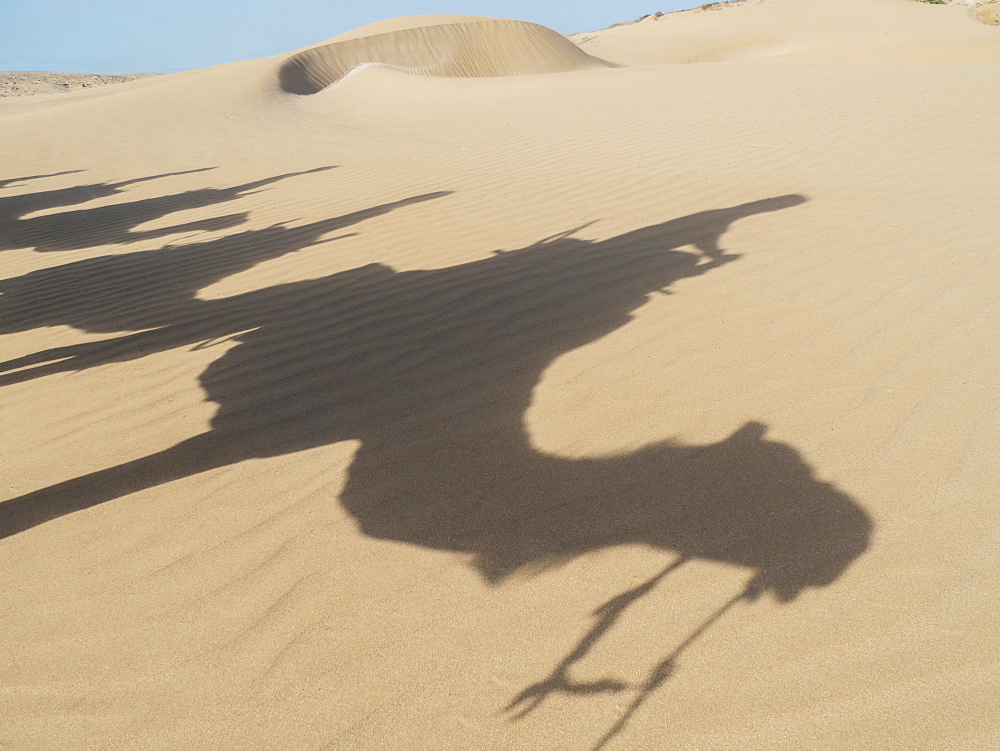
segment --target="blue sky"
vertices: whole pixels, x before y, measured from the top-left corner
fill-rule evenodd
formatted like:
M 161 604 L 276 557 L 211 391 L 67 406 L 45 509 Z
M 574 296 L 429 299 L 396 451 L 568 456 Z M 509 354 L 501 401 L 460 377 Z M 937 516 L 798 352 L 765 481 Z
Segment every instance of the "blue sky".
M 375 0 L 370 2 L 334 0 L 0 0 L 0 70 L 39 70 L 102 73 L 145 72 L 169 72 L 282 53 L 313 44 L 359 26 L 392 17 L 430 13 L 465 14 L 517 18 L 543 24 L 565 34 L 601 28 L 657 11 L 667 12 L 700 5 L 692 0 L 455 0 Z

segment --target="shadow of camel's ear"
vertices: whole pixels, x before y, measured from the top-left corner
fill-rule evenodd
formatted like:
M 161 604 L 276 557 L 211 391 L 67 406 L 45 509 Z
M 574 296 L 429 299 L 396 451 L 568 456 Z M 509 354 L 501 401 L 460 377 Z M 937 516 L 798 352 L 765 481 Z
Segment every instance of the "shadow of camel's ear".
M 749 421 L 732 433 L 728 440 L 737 443 L 758 443 L 762 441 L 767 432 L 767 425 L 756 421 Z

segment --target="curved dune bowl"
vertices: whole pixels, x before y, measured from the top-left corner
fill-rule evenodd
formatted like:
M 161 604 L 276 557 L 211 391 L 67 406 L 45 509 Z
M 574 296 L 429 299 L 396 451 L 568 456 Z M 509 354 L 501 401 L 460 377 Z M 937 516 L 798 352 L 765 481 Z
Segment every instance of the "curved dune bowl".
M 411 73 L 432 76 L 481 78 L 558 72 L 582 68 L 611 65 L 589 55 L 555 31 L 532 23 L 499 19 L 491 19 L 405 29 L 332 43 L 302 51 L 287 60 L 278 71 L 281 90 L 298 95 L 314 94 L 339 81 L 352 70 L 369 65 L 384 65 Z

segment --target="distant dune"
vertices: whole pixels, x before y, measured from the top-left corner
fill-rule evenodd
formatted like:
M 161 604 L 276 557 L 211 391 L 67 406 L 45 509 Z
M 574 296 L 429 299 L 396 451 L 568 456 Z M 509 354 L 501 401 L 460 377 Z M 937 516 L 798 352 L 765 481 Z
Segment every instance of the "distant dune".
M 340 40 L 306 50 L 286 60 L 280 70 L 281 89 L 296 94 L 313 94 L 339 80 L 350 71 L 363 66 L 382 65 L 409 73 L 440 76 L 477 78 L 557 72 L 599 66 L 604 64 L 584 53 L 564 37 L 544 27 L 528 23 L 499 19 L 477 19 L 425 25 L 416 16 L 415 27 L 401 28 L 398 21 L 383 29 L 380 25 L 366 26 L 367 35 Z
M 1000 28 L 976 20 L 989 8 L 895 0 L 758 0 L 656 17 L 568 39 L 530 22 L 465 16 L 418 16 L 385 21 L 274 57 L 0 102 L 0 746 L 15 748 L 718 748 L 992 748 L 1000 745 L 996 676 L 1000 674 L 997 489 L 1000 484 L 1000 139 Z
M 48 93 L 60 93 L 81 88 L 89 88 L 130 81 L 146 77 L 151 74 L 85 74 L 27 71 L 0 72 L 0 97 L 23 96 Z
M 743 2 L 706 4 L 703 8 L 658 16 L 604 30 L 569 37 L 589 53 L 615 62 L 632 65 L 726 61 L 795 62 L 820 61 L 852 63 L 868 62 L 891 63 L 911 62 L 1000 64 L 1000 51 L 995 30 L 970 22 L 977 10 L 963 3 L 938 5 L 911 0 L 890 3 L 864 0 L 839 0 L 821 5 L 809 0 L 747 0 Z M 977 9 L 983 19 L 991 12 L 987 4 Z

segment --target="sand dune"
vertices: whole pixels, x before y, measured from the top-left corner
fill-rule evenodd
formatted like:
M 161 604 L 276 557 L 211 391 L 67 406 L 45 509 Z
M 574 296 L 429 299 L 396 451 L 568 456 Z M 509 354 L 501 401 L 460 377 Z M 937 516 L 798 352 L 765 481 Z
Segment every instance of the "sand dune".
M 894 2 L 855 0 L 824 2 L 817 0 L 750 0 L 665 15 L 595 33 L 584 33 L 571 37 L 583 50 L 613 62 L 632 65 L 670 63 L 737 61 L 803 62 L 807 61 L 866 62 L 1000 63 L 1000 42 L 995 30 L 970 21 L 970 8 L 960 5 L 935 5 L 909 0 Z
M 282 90 L 296 94 L 313 94 L 334 83 L 350 72 L 362 66 L 381 65 L 424 75 L 460 77 L 490 77 L 557 72 L 603 65 L 558 34 L 537 24 L 499 19 L 487 19 L 418 26 L 384 31 L 377 26 L 368 29 L 368 34 L 311 48 L 289 58 L 281 66 L 279 74 Z
M 999 480 L 1000 146 L 987 129 L 1000 115 L 1000 28 L 977 22 L 971 9 L 894 0 L 767 0 L 663 17 L 566 40 L 531 23 L 460 16 L 412 17 L 378 23 L 285 55 L 86 90 L 0 101 L 0 488 L 0 646 L 0 746 L 21 747 L 591 748 L 994 747 L 1000 738 L 996 497 Z

